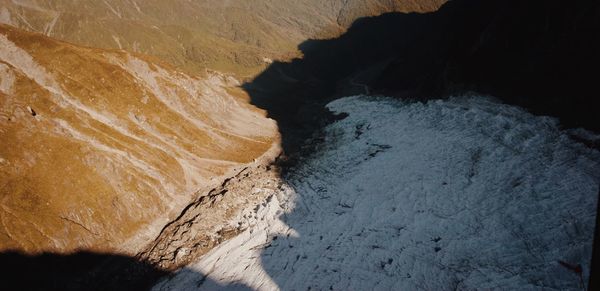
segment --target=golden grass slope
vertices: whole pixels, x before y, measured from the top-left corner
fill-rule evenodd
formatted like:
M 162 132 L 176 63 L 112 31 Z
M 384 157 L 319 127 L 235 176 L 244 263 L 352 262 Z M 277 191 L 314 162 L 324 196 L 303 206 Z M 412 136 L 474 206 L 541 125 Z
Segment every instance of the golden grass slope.
M 283 59 L 297 54 L 296 46 L 308 38 L 325 38 L 338 36 L 358 17 L 378 15 L 387 12 L 426 12 L 438 9 L 446 0 L 255 0 L 77 0 L 0 0 L 0 21 L 30 31 L 39 32 L 51 37 L 87 46 L 103 48 L 117 48 L 156 56 L 187 72 L 200 73 L 206 68 L 233 73 L 241 77 L 252 76 L 266 67 L 269 59 Z
M 67 252 L 78 249 L 134 251 L 156 235 L 162 226 L 201 190 L 217 183 L 220 178 L 230 174 L 268 151 L 277 141 L 277 125 L 243 100 L 230 94 L 236 79 L 208 71 L 202 79 L 190 77 L 164 64 L 158 64 L 141 55 L 76 46 L 0 24 L 0 250 L 16 249 L 28 252 L 51 251 Z

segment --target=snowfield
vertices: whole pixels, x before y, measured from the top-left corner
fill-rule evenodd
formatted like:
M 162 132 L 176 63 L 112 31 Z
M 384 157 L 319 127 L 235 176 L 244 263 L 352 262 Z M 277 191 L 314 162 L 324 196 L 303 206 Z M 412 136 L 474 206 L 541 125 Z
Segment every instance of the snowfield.
M 284 290 L 470 290 L 474 289 L 565 290 L 582 290 L 580 275 L 560 263 L 583 266 L 583 281 L 587 282 L 590 263 L 600 171 L 600 153 L 570 138 L 575 133 L 594 139 L 599 137 L 579 130 L 561 131 L 556 120 L 532 115 L 519 108 L 501 104 L 488 97 L 470 96 L 420 103 L 399 101 L 381 97 L 354 96 L 336 100 L 328 105 L 331 110 L 349 116 L 328 126 L 324 132 L 325 143 L 288 174 L 280 191 L 253 214 L 254 226 L 216 248 L 191 265 L 157 284 L 154 290 L 227 289 Z

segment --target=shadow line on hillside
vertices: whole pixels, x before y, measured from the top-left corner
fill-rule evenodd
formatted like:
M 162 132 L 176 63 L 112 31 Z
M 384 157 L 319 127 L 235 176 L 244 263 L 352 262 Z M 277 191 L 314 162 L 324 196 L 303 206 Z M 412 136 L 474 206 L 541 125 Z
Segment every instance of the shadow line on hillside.
M 473 90 L 494 95 L 506 102 L 524 106 L 534 112 L 558 116 L 568 124 L 581 125 L 592 128 L 599 126 L 593 119 L 600 107 L 598 100 L 593 94 L 594 74 L 587 75 L 589 68 L 600 67 L 598 57 L 593 52 L 599 49 L 597 39 L 581 40 L 587 36 L 599 31 L 585 23 L 581 24 L 582 30 L 564 38 L 552 37 L 552 29 L 563 29 L 562 25 L 576 16 L 582 19 L 595 19 L 582 17 L 568 11 L 563 18 L 551 17 L 560 1 L 499 1 L 453 0 L 435 12 L 421 14 L 413 13 L 392 13 L 357 20 L 343 36 L 328 40 L 308 40 L 298 46 L 304 57 L 287 62 L 275 62 L 253 80 L 242 85 L 250 96 L 252 104 L 267 111 L 269 117 L 277 121 L 282 138 L 283 147 L 288 159 L 281 164 L 283 177 L 324 141 L 319 133 L 326 125 L 345 116 L 334 116 L 323 106 L 330 101 L 343 96 L 370 93 L 418 100 L 425 100 Z M 82 252 L 70 255 L 48 254 L 30 256 L 12 252 L 0 253 L 0 280 L 7 290 L 147 290 L 162 277 L 171 277 L 173 273 L 140 261 L 136 258 L 119 255 Z M 183 269 L 189 276 L 194 277 L 199 289 L 205 284 L 230 289 L 249 289 L 241 284 L 222 285 L 191 269 Z M 518 31 L 517 25 L 531 23 L 531 27 Z M 292 246 L 299 241 L 294 239 L 281 239 Z M 543 54 L 532 56 L 533 49 L 539 49 Z M 528 38 L 539 34 L 542 38 Z M 514 21 L 508 24 L 501 19 Z M 548 43 L 548 50 L 542 49 Z M 598 10 L 588 9 L 592 13 Z
M 475 91 L 493 95 L 507 103 L 519 105 L 537 114 L 552 114 L 568 125 L 582 125 L 593 128 L 594 124 L 590 118 L 596 111 L 588 105 L 598 103 L 588 91 L 593 82 L 571 89 L 580 82 L 565 77 L 566 83 L 549 83 L 546 89 L 539 86 L 563 74 L 571 74 L 573 66 L 582 66 L 594 46 L 581 48 L 583 53 L 573 61 L 567 58 L 572 50 L 569 39 L 537 38 L 529 36 L 543 35 L 549 26 L 561 28 L 562 19 L 555 22 L 545 19 L 553 14 L 557 1 L 534 1 L 523 4 L 519 1 L 499 1 L 454 0 L 444 5 L 440 10 L 429 13 L 394 13 L 359 19 L 340 37 L 327 40 L 307 40 L 298 46 L 304 57 L 285 62 L 275 62 L 253 80 L 242 85 L 254 105 L 265 110 L 278 124 L 286 157 L 280 163 L 283 180 L 321 145 L 328 143 L 321 131 L 328 124 L 345 116 L 331 114 L 323 105 L 339 97 L 361 94 L 383 95 L 413 100 L 417 102 Z M 302 258 L 302 247 L 311 239 L 328 236 L 318 222 L 307 226 L 303 221 L 311 216 L 299 208 L 281 218 L 291 229 L 300 230 L 297 237 L 281 237 L 266 250 L 261 251 L 261 266 L 280 288 L 287 289 L 291 284 L 279 275 L 289 262 Z M 529 47 L 555 43 L 554 50 L 528 63 Z M 201 275 L 197 280 L 200 288 L 236 289 L 241 287 L 235 283 L 220 285 L 215 282 L 206 285 Z M 304 263 L 310 267 L 293 272 L 307 272 L 305 278 L 319 267 L 317 260 Z M 544 60 L 562 70 L 556 74 L 547 72 L 547 64 L 539 66 Z M 522 31 L 516 31 L 515 23 L 532 26 Z M 575 33 L 572 38 L 584 38 L 588 32 Z M 185 277 L 194 282 L 195 274 L 191 271 Z M 331 247 L 317 242 L 318 250 Z M 573 93 L 573 99 L 563 94 L 568 90 Z M 381 271 L 389 264 L 384 259 Z M 302 205 L 304 201 L 296 201 L 297 205 Z M 373 251 L 382 246 L 373 246 Z M 272 256 L 277 250 L 281 254 Z
M 600 66 L 597 52 L 600 46 L 594 34 L 600 31 L 600 23 L 588 14 L 584 17 L 571 9 L 579 9 L 584 13 L 598 13 L 599 9 L 586 9 L 585 6 L 599 6 L 589 1 L 578 1 L 574 8 L 561 9 L 560 1 L 499 1 L 454 0 L 445 4 L 437 11 L 429 13 L 390 13 L 379 16 L 359 19 L 340 37 L 327 40 L 308 40 L 297 46 L 304 56 L 287 62 L 275 62 L 253 80 L 244 84 L 243 89 L 250 95 L 252 104 L 265 110 L 269 117 L 277 121 L 282 139 L 282 145 L 286 156 L 280 163 L 283 178 L 327 141 L 320 131 L 328 124 L 345 116 L 334 115 L 325 108 L 325 104 L 339 97 L 363 94 L 391 96 L 420 102 L 474 91 L 491 95 L 506 103 L 521 106 L 535 114 L 556 116 L 565 127 L 582 127 L 600 131 L 600 124 L 595 122 L 595 116 L 600 115 L 600 100 L 594 96 L 593 72 Z M 302 245 L 305 234 L 299 232 L 300 238 L 279 239 L 281 245 Z M 265 265 L 278 266 L 278 258 L 263 253 L 262 260 Z M 571 30 L 566 23 L 578 23 L 579 29 Z M 283 219 L 292 229 L 296 226 L 293 220 Z M 265 271 L 275 276 L 280 270 L 271 268 Z M 279 286 L 284 286 L 286 282 L 278 281 Z
M 600 125 L 594 120 L 600 113 L 600 98 L 596 98 L 595 73 L 600 64 L 600 37 L 600 6 L 593 1 L 579 0 L 566 7 L 559 0 L 501 1 L 452 0 L 446 3 L 438 10 L 430 13 L 392 13 L 358 19 L 341 37 L 325 40 L 308 40 L 297 46 L 303 56 L 287 62 L 276 61 L 254 79 L 242 85 L 251 98 L 252 104 L 267 111 L 269 116 L 278 122 L 284 150 L 290 157 L 302 148 L 303 142 L 335 119 L 323 106 L 338 97 L 360 94 L 382 95 L 421 101 L 474 91 L 491 95 L 507 103 L 524 107 L 533 113 L 558 117 L 565 126 L 600 130 Z

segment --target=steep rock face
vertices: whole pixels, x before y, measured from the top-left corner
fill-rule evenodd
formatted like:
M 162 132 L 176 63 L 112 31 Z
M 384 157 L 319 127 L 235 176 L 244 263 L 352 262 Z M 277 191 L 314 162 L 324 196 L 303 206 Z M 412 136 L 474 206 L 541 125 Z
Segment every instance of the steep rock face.
M 318 0 L 298 1 L 265 0 L 259 1 L 190 1 L 186 0 L 164 1 L 156 0 L 52 1 L 30 0 L 0 0 L 0 22 L 71 42 L 100 48 L 118 48 L 155 55 L 189 72 L 202 72 L 205 67 L 222 71 L 233 72 L 241 76 L 252 75 L 264 69 L 273 58 L 284 58 L 297 53 L 296 45 L 305 39 L 314 37 L 323 38 L 339 36 L 357 17 L 376 15 L 386 12 L 398 11 L 407 12 L 424 12 L 436 10 L 445 0 L 416 1 L 412 0 L 345 0 L 323 1 Z
M 134 251 L 158 234 L 163 225 L 188 203 L 267 152 L 276 150 L 277 132 L 275 122 L 264 117 L 264 113 L 250 106 L 237 90 L 228 88 L 238 83 L 234 78 L 208 71 L 203 79 L 191 77 L 146 57 L 122 52 L 79 47 L 0 24 L 0 186 L 0 250 L 16 249 L 28 252 L 47 251 L 68 251 L 82 248 L 111 251 Z

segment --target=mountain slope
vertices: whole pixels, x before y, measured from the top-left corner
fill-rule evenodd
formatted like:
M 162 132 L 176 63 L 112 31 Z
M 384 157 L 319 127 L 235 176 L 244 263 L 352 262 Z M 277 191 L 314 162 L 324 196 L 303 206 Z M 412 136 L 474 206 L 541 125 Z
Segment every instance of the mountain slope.
M 235 79 L 211 71 L 201 80 L 181 73 L 168 66 L 139 55 L 76 46 L 4 25 L 0 25 L 0 167 L 0 250 L 15 249 L 31 252 L 44 251 L 68 251 L 82 248 L 113 251 L 117 249 L 134 251 L 154 237 L 163 225 L 188 203 L 270 150 L 276 151 L 277 132 L 275 123 L 258 110 L 248 105 L 241 92 L 228 88 L 238 83 Z
M 236 0 L 222 1 L 195 1 L 181 0 L 167 1 L 153 0 L 53 1 L 31 0 L 0 0 L 0 22 L 78 44 L 103 48 L 118 48 L 157 56 L 189 72 L 200 73 L 206 68 L 235 73 L 241 76 L 253 75 L 266 67 L 270 59 L 283 58 L 297 54 L 296 46 L 305 39 L 339 36 L 357 17 L 375 15 L 390 11 L 423 12 L 436 10 L 445 0 L 416 1 L 412 0 L 385 0 L 283 1 L 279 0 L 247 1 Z

